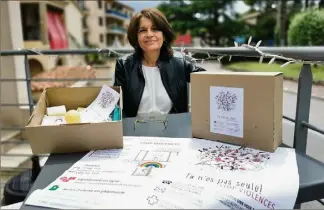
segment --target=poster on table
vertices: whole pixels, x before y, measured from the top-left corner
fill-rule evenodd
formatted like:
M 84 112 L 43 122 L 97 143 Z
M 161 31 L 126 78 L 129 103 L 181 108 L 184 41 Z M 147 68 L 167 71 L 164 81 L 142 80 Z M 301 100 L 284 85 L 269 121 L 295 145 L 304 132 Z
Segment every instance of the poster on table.
M 173 164 L 158 175 L 157 186 L 152 187 L 150 192 L 147 198 L 154 196 L 159 202 L 155 201 L 151 208 L 162 206 L 166 203 L 178 202 L 182 199 L 176 199 L 175 192 L 190 192 L 199 195 L 195 204 L 196 208 L 261 209 L 291 209 L 294 207 L 299 188 L 299 177 L 295 151 L 290 148 L 278 148 L 275 153 L 265 152 L 258 150 L 211 141 L 200 139 L 190 142 L 188 152 L 181 153 Z M 186 202 L 185 208 L 191 208 L 190 202 Z M 154 190 L 158 188 L 159 192 Z
M 103 199 L 91 204 L 92 208 L 138 208 L 153 209 L 187 208 L 256 209 L 285 209 L 293 208 L 299 187 L 299 178 L 295 152 L 292 148 L 278 148 L 275 153 L 271 153 L 217 142 L 199 139 L 181 139 L 129 137 L 125 139 L 125 148 L 121 150 L 103 150 L 90 152 L 57 179 L 45 188 L 43 194 L 39 192 L 29 198 L 27 203 L 31 205 L 44 205 L 45 198 L 59 196 L 46 204 L 48 207 L 59 206 L 59 197 L 64 195 L 71 203 L 75 202 L 77 206 L 82 205 L 76 201 L 82 199 L 84 203 L 91 198 L 98 196 Z M 113 205 L 104 201 L 116 201 Z M 127 202 L 123 202 L 127 197 Z M 88 204 L 84 204 L 88 209 Z

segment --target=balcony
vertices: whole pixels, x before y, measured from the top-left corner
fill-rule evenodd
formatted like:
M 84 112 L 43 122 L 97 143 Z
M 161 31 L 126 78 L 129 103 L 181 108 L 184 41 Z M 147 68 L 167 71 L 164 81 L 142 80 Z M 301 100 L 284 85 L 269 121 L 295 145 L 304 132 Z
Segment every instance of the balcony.
M 108 25 L 107 28 L 107 33 L 119 35 L 125 35 L 127 33 L 127 29 L 123 27 L 114 25 Z
M 123 20 L 131 19 L 129 18 L 131 17 L 125 14 L 120 11 L 112 9 L 107 9 L 106 12 L 107 15 Z

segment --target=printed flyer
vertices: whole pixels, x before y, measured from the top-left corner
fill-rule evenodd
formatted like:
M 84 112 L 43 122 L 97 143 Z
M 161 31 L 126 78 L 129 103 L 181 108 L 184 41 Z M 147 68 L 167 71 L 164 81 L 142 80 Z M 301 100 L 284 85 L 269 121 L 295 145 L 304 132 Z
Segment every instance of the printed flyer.
M 278 148 L 275 153 L 270 153 L 208 140 L 196 139 L 157 138 L 152 137 L 125 137 L 125 148 L 120 150 L 105 150 L 91 151 L 54 181 L 45 188 L 39 191 L 35 191 L 27 200 L 26 205 L 45 206 L 53 208 L 60 208 L 67 205 L 71 208 L 77 208 L 81 206 L 85 208 L 104 209 L 110 208 L 121 209 L 129 208 L 136 209 L 172 209 L 176 208 L 193 209 L 211 208 L 220 209 L 293 209 L 299 188 L 299 178 L 295 150 L 288 148 Z M 92 202 L 91 198 L 100 198 Z
M 173 165 L 160 173 L 160 180 L 167 180 L 170 182 L 179 182 L 198 185 L 206 189 L 210 187 L 214 190 L 208 190 L 208 196 L 201 198 L 203 207 L 209 208 L 250 209 L 290 209 L 294 207 L 299 187 L 299 176 L 295 151 L 290 148 L 279 148 L 273 153 L 265 152 L 258 150 L 236 146 L 228 144 L 200 139 L 194 139 L 189 146 L 188 152 L 183 152 L 173 164 Z M 181 164 L 181 171 L 177 166 Z
M 177 186 L 182 186 L 180 191 L 186 191 L 185 186 L 194 186 L 204 192 L 196 193 L 192 190 L 188 192 L 195 194 L 197 202 L 194 204 L 196 208 L 205 208 L 222 209 L 226 208 L 231 209 L 292 209 L 295 203 L 298 190 L 298 178 L 293 175 L 290 180 L 289 177 L 283 178 L 279 176 L 274 176 L 262 177 L 256 176 L 252 177 L 244 176 L 240 176 L 234 173 L 230 174 L 226 173 L 206 173 L 202 170 L 196 167 L 192 166 L 177 172 L 177 174 L 163 171 L 164 175 L 159 179 L 169 183 L 177 183 Z M 175 202 L 178 200 L 175 195 L 165 190 L 163 197 L 163 202 Z M 148 197 L 157 196 L 155 197 L 159 198 L 158 194 L 152 190 Z M 172 170 L 171 167 L 165 170 Z M 186 209 L 191 207 L 185 206 Z M 195 201 L 191 197 L 190 200 Z
M 244 99 L 244 88 L 224 87 L 218 87 L 214 86 L 210 88 L 210 132 L 226 135 L 238 137 L 243 138 L 243 127 Z
M 241 174 L 257 174 L 261 173 L 268 174 L 274 174 L 283 173 L 288 175 L 292 173 L 298 175 L 298 171 L 295 150 L 291 148 L 286 148 L 280 147 L 273 153 L 245 147 L 213 141 L 201 139 L 194 139 L 190 142 L 187 152 L 181 154 L 177 160 L 187 164 L 197 166 L 204 170 L 208 170 L 234 173 Z

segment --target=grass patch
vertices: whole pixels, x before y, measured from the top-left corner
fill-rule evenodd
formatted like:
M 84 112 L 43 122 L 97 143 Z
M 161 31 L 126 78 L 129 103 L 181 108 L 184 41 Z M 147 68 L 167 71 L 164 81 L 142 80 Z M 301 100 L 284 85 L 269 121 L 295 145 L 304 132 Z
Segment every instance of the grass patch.
M 283 72 L 284 76 L 289 78 L 298 79 L 302 64 L 288 64 L 290 65 L 283 67 L 285 68 L 281 68 L 279 67 L 283 64 L 274 63 L 270 65 L 266 63 L 250 62 L 238 62 L 234 63 L 231 63 L 227 65 L 223 66 L 227 69 L 237 71 L 242 71 L 265 72 Z M 313 79 L 315 81 L 324 81 L 324 65 L 320 65 L 316 67 L 312 67 Z

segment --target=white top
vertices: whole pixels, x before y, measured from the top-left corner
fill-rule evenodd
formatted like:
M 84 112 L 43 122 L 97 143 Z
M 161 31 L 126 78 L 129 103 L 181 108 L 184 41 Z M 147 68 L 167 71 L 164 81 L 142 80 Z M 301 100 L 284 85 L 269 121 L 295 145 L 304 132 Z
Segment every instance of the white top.
M 142 68 L 145 80 L 145 86 L 144 90 L 139 107 L 138 114 L 138 115 L 142 114 L 159 115 L 164 114 L 168 114 L 170 111 L 172 107 L 172 103 L 168 95 L 162 82 L 160 72 L 158 67 L 149 67 L 142 65 Z

